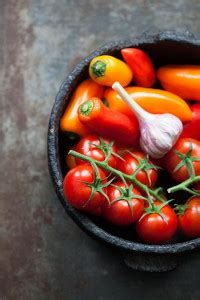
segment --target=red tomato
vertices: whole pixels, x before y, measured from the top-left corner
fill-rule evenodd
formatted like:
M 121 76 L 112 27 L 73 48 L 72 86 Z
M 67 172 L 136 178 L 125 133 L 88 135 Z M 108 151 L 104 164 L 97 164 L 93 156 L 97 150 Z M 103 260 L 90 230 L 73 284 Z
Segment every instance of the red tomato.
M 185 205 L 181 205 L 178 207 L 182 207 L 183 211 L 178 215 L 179 228 L 182 233 L 187 237 L 194 238 L 200 237 L 200 197 L 195 197 L 197 196 L 190 198 L 186 203 L 186 207 Z
M 98 136 L 94 135 L 88 135 L 80 140 L 75 149 L 78 152 L 99 161 L 103 161 L 105 158 L 109 150 L 116 153 L 118 152 L 116 145 L 110 146 L 111 141 L 104 139 L 101 140 Z M 109 157 L 108 163 L 111 167 L 115 168 L 117 164 L 118 158 L 112 154 L 111 153 L 110 159 Z M 76 162 L 77 164 L 81 164 L 86 163 L 82 160 L 76 158 Z M 100 146 L 102 149 L 97 148 Z
M 165 205 L 161 210 L 163 217 L 156 212 L 153 212 L 146 215 L 138 221 L 136 225 L 136 229 L 137 233 L 141 240 L 142 240 L 147 243 L 154 244 L 161 244 L 166 242 L 172 238 L 175 233 L 177 229 L 177 223 L 178 225 L 177 217 L 174 211 L 169 205 Z M 153 203 L 157 207 L 162 204 L 160 203 L 162 202 L 157 201 Z
M 104 203 L 105 199 L 104 195 L 97 191 L 94 192 L 93 197 L 89 200 L 91 193 L 91 188 L 89 185 L 93 183 L 95 180 L 94 170 L 90 164 L 84 164 L 75 167 L 68 172 L 64 179 L 63 185 L 65 198 L 72 206 L 80 210 L 89 212 L 93 212 Z M 101 169 L 98 169 L 100 178 L 103 182 L 101 183 L 105 183 L 106 181 L 105 179 L 106 177 L 104 173 Z M 106 192 L 106 188 L 103 188 L 103 191 Z
M 165 166 L 170 175 L 174 180 L 178 182 L 182 182 L 189 178 L 190 177 L 190 173 L 188 171 L 188 167 L 184 166 L 186 165 L 181 166 L 178 170 L 174 172 L 175 169 L 181 161 L 181 159 L 177 153 L 175 152 L 177 151 L 184 155 L 186 158 L 186 154 L 188 156 L 188 160 L 194 160 L 194 156 L 200 159 L 200 141 L 194 140 L 196 139 L 186 138 L 180 138 L 172 149 L 168 152 L 164 158 L 165 164 Z M 200 175 L 200 161 L 190 161 L 193 166 L 195 175 Z M 185 163 L 187 163 L 187 160 L 185 160 Z M 191 154 L 190 152 L 191 149 Z
M 183 131 L 181 135 L 182 138 L 193 138 L 199 140 L 200 140 L 200 129 L 199 131 L 200 125 L 200 104 L 194 104 L 190 106 L 190 107 L 192 111 L 192 121 L 185 125 L 184 126 Z
M 102 207 L 102 213 L 103 217 L 115 225 L 125 226 L 131 224 L 140 218 L 143 212 L 144 204 L 144 200 L 142 199 L 138 199 L 137 196 L 141 196 L 139 192 L 134 188 L 130 187 L 127 190 L 123 182 L 117 182 L 116 181 L 115 186 L 108 186 L 107 190 L 107 194 L 109 198 L 111 206 L 106 201 Z M 121 200 L 115 202 L 115 200 L 119 198 L 121 196 Z M 122 189 L 124 191 L 123 192 L 118 189 L 118 187 Z M 131 196 L 132 193 L 133 196 Z M 135 194 L 136 197 L 134 197 Z
M 127 152 L 122 155 L 123 160 L 118 159 L 118 163 L 117 168 L 121 171 L 129 175 L 131 175 L 135 172 L 138 167 L 140 163 L 139 161 L 145 160 L 145 156 L 143 152 L 135 151 L 134 152 L 128 153 Z M 157 168 L 149 168 L 149 164 L 153 165 L 153 164 L 150 160 L 146 165 L 146 169 L 144 168 L 143 170 L 139 171 L 137 175 L 136 174 L 136 179 L 149 187 L 153 187 L 157 181 L 158 173 L 156 169 Z M 138 159 L 132 156 L 131 153 L 135 156 L 139 157 L 138 158 Z

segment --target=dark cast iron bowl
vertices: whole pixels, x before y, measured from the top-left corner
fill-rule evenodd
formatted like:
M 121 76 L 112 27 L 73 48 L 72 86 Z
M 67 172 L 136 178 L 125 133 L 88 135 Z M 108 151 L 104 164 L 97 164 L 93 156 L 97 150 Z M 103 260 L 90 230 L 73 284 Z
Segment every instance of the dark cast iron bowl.
M 76 86 L 85 78 L 88 76 L 88 67 L 89 63 L 93 57 L 104 54 L 108 54 L 120 57 L 120 49 L 127 47 L 138 47 L 144 50 L 150 55 L 154 62 L 156 67 L 169 63 L 182 64 L 200 64 L 200 41 L 187 32 L 185 33 L 177 33 L 167 32 L 154 35 L 144 34 L 140 37 L 131 39 L 124 41 L 120 41 L 107 44 L 95 51 L 90 55 L 82 60 L 67 77 L 62 84 L 56 98 L 50 117 L 48 135 L 48 157 L 50 174 L 57 194 L 66 211 L 75 222 L 87 233 L 91 236 L 110 245 L 118 248 L 121 252 L 127 265 L 135 269 L 147 271 L 166 271 L 174 269 L 186 254 L 191 254 L 191 252 L 200 248 L 200 238 L 191 240 L 175 240 L 169 244 L 161 245 L 149 245 L 141 243 L 134 236 L 134 241 L 130 237 L 130 230 L 124 231 L 104 223 L 102 220 L 98 220 L 78 211 L 65 201 L 63 193 L 63 177 L 66 172 L 64 164 L 63 156 L 66 151 L 66 145 L 67 141 L 59 129 L 60 119 Z

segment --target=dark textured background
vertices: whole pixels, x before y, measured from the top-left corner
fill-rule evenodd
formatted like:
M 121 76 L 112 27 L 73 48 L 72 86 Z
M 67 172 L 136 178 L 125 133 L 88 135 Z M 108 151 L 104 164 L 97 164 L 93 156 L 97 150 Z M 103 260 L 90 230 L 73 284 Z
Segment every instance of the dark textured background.
M 0 0 L 0 172 L 0 300 L 14 299 L 31 300 L 94 299 L 98 300 L 102 299 L 147 299 L 200 300 L 199 286 L 200 261 L 197 253 L 175 271 L 167 274 L 146 274 L 132 271 L 125 266 L 119 254 L 85 235 L 68 217 L 57 200 L 51 185 L 47 168 L 46 145 L 46 138 L 48 119 L 55 95 L 63 79 L 79 60 L 104 42 L 138 35 L 147 30 L 154 32 L 161 30 L 189 30 L 199 37 L 200 17 L 200 2 L 195 0 L 160 1 L 130 0 L 121 1 L 95 0 L 26 0 Z

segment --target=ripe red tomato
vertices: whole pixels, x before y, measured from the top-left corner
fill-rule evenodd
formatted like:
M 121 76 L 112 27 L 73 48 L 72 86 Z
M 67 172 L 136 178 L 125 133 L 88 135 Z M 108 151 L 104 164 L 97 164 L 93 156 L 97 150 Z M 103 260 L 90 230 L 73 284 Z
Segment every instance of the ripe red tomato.
M 116 146 L 114 145 L 108 145 L 112 142 L 107 139 L 102 139 L 95 135 L 88 135 L 80 140 L 75 149 L 78 152 L 82 154 L 90 157 L 94 159 L 99 161 L 103 161 L 105 159 L 106 155 L 110 150 L 113 152 L 117 153 L 118 151 Z M 115 168 L 117 164 L 118 158 L 112 154 L 111 153 L 110 159 L 109 157 L 108 163 L 111 167 Z M 82 160 L 76 158 L 76 162 L 77 164 L 81 164 L 86 163 Z M 101 149 L 97 147 L 99 147 L 100 145 Z
M 200 132 L 199 128 L 200 124 L 200 104 L 198 103 L 199 104 L 194 104 L 190 106 L 190 107 L 192 111 L 192 121 L 184 125 L 184 127 L 181 136 L 183 138 L 193 138 L 199 140 L 200 138 Z
M 65 177 L 63 182 L 64 194 L 68 202 L 74 207 L 80 210 L 86 211 L 91 213 L 94 211 L 104 203 L 105 199 L 104 195 L 102 195 L 99 191 L 95 191 L 91 199 L 90 200 L 91 191 L 92 189 L 90 185 L 95 181 L 95 176 L 93 168 L 90 164 L 83 164 L 78 166 L 77 166 L 69 171 Z M 106 176 L 104 172 L 100 169 L 98 169 L 99 173 L 99 176 L 102 181 L 102 183 L 106 183 Z M 106 188 L 103 188 L 103 192 L 106 192 Z M 98 183 L 99 180 L 96 180 L 96 183 Z
M 125 188 L 125 184 L 122 182 L 117 182 L 116 181 L 115 186 L 108 186 L 107 190 L 107 194 L 109 198 L 111 206 L 107 203 L 109 202 L 105 202 L 102 207 L 102 213 L 103 217 L 115 225 L 125 226 L 131 224 L 140 218 L 143 212 L 144 204 L 144 200 L 142 199 L 138 199 L 137 196 L 141 196 L 140 194 L 135 188 L 131 187 Z M 118 201 L 114 201 L 118 199 L 120 198 L 122 199 Z M 119 190 L 122 189 L 121 191 Z
M 180 156 L 175 152 L 177 151 L 181 154 L 183 154 L 185 158 L 187 157 L 189 158 L 185 159 L 185 164 L 188 164 L 189 159 L 194 169 L 195 175 L 200 175 L 200 161 L 192 161 L 195 157 L 200 159 L 200 141 L 194 139 L 188 138 L 180 138 L 172 149 L 168 152 L 164 158 L 165 164 L 165 166 L 170 175 L 174 180 L 178 182 L 182 182 L 189 178 L 190 176 L 188 169 L 186 165 L 182 165 L 178 170 L 174 172 L 175 169 L 181 161 L 181 160 Z
M 180 209 L 180 213 L 178 216 L 179 228 L 182 233 L 187 237 L 194 238 L 200 237 L 200 197 L 195 197 L 197 196 L 190 198 L 186 203 L 186 205 L 178 206 L 182 208 L 182 213 Z
M 118 159 L 118 163 L 117 168 L 121 171 L 129 175 L 132 175 L 136 170 L 140 164 L 141 161 L 145 159 L 145 156 L 143 152 L 135 151 L 133 152 L 127 152 L 122 155 L 123 160 Z M 150 163 L 153 167 L 153 162 L 149 161 L 150 162 L 147 162 L 146 166 L 143 170 L 139 171 L 137 175 L 136 174 L 136 179 L 149 187 L 153 187 L 157 181 L 158 173 L 157 169 L 152 167 L 152 168 L 149 167 Z M 139 158 L 138 159 L 134 157 L 135 156 Z M 132 156 L 133 153 L 134 156 Z
M 177 229 L 177 223 L 178 225 L 177 217 L 174 211 L 170 206 L 166 204 L 165 206 L 161 208 L 161 213 L 162 213 L 164 217 L 163 217 L 156 212 L 153 212 L 146 215 L 142 218 L 136 223 L 136 229 L 137 233 L 141 240 L 142 240 L 147 243 L 154 244 L 161 244 L 166 242 L 172 238 L 175 233 Z M 157 201 L 153 204 L 157 207 L 162 204 L 161 202 Z

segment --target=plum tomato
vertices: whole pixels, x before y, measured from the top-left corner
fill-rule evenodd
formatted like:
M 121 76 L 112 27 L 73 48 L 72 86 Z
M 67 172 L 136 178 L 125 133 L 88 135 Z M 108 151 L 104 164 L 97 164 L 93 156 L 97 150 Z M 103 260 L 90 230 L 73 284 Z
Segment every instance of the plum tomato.
M 167 204 L 163 206 L 163 203 L 159 202 L 160 201 L 155 201 L 154 204 L 155 209 L 153 210 L 146 209 L 146 213 L 136 224 L 136 231 L 140 239 L 144 242 L 152 244 L 161 244 L 166 242 L 170 240 L 176 232 L 178 223 L 177 217 L 173 209 Z
M 182 182 L 189 178 L 192 174 L 193 171 L 195 175 L 200 175 L 200 141 L 190 138 L 180 138 L 172 149 L 168 152 L 164 158 L 164 164 L 166 169 L 170 175 L 172 179 L 173 179 L 177 182 Z
M 98 207 L 102 205 L 106 199 L 106 175 L 102 170 L 98 168 L 98 173 L 97 175 L 93 168 L 90 164 L 83 164 L 77 166 L 69 171 L 66 175 L 63 182 L 64 194 L 67 202 L 68 202 L 74 207 L 81 210 L 92 213 L 96 211 Z
M 200 237 L 200 198 L 199 196 L 195 196 L 187 200 L 186 204 L 181 205 L 177 205 L 176 208 L 178 216 L 178 225 L 180 230 L 183 234 L 185 236 L 191 238 L 196 238 Z
M 108 186 L 107 191 L 108 196 L 110 201 L 110 206 L 108 202 L 104 202 L 102 209 L 102 213 L 103 217 L 111 223 L 115 225 L 126 226 L 131 224 L 140 218 L 143 212 L 144 206 L 144 202 L 143 198 L 139 192 L 131 185 L 126 187 L 124 183 L 119 181 L 112 185 Z
M 88 135 L 80 140 L 75 149 L 78 152 L 82 154 L 90 157 L 96 160 L 100 161 L 104 161 L 106 157 L 109 153 L 111 154 L 108 163 L 111 167 L 115 168 L 117 164 L 118 159 L 117 155 L 118 151 L 116 146 L 110 141 L 108 139 L 104 139 L 99 137 L 95 135 Z M 76 162 L 78 165 L 81 164 L 86 163 L 82 160 L 76 158 Z
M 121 171 L 129 175 L 132 175 L 144 162 L 144 167 L 137 173 L 136 178 L 137 180 L 146 185 L 149 187 L 153 187 L 155 184 L 157 180 L 158 176 L 158 167 L 151 161 L 147 158 L 146 158 L 144 153 L 140 151 L 135 151 L 133 152 L 126 152 L 122 155 L 120 156 L 124 159 L 122 160 L 118 160 L 118 163 L 117 168 Z

